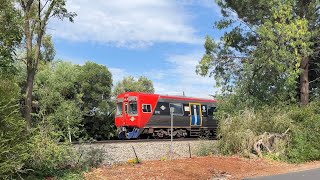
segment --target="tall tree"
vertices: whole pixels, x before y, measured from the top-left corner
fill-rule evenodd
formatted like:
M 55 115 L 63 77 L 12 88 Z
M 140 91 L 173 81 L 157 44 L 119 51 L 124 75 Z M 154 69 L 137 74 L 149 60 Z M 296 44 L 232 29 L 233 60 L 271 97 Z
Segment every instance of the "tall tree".
M 218 83 L 224 90 L 231 91 L 241 91 L 246 97 L 250 96 L 257 101 L 266 102 L 292 100 L 298 97 L 300 103 L 304 105 L 309 102 L 309 78 L 310 73 L 309 68 L 310 64 L 314 64 L 314 67 L 319 69 L 317 65 L 319 59 L 315 58 L 320 53 L 315 49 L 319 48 L 319 43 L 316 42 L 320 34 L 319 27 L 319 1 L 305 0 L 273 0 L 269 1 L 259 0 L 242 0 L 238 1 L 226 0 L 218 0 L 216 1 L 221 8 L 223 19 L 215 23 L 215 27 L 220 30 L 227 29 L 227 31 L 221 39 L 221 42 L 215 42 L 209 37 L 206 38 L 205 47 L 206 51 L 197 68 L 197 73 L 204 75 L 214 75 Z M 319 76 L 315 75 L 314 80 L 319 80 Z
M 15 53 L 15 49 L 20 43 L 22 39 L 21 17 L 19 10 L 15 8 L 14 3 L 12 0 L 2 0 L 0 4 L 0 25 L 1 23 L 0 30 L 0 73 L 2 72 L 6 72 L 10 70 L 12 70 L 12 65 L 14 58 Z
M 130 76 L 123 78 L 123 80 L 117 83 L 114 88 L 113 94 L 116 96 L 121 93 L 133 91 L 138 92 L 154 93 L 154 89 L 152 81 L 147 78 L 143 76 L 139 77 L 138 80 L 135 80 L 134 77 Z
M 114 104 L 111 99 L 112 75 L 108 68 L 102 65 L 92 62 L 87 62 L 82 66 L 80 67 L 81 73 L 78 78 L 79 85 L 83 103 L 81 110 L 84 112 L 83 121 L 87 135 L 93 138 L 98 139 L 108 139 L 113 133 L 114 127 L 113 129 L 114 115 L 113 117 Z
M 68 12 L 66 8 L 66 0 L 44 0 L 46 1 L 38 0 L 20 0 L 19 4 L 22 10 L 23 24 L 23 28 L 25 44 L 26 55 L 27 75 L 26 85 L 25 110 L 24 114 L 30 128 L 32 122 L 31 118 L 32 108 L 32 94 L 34 82 L 35 75 L 37 71 L 40 58 L 41 51 L 40 51 L 43 40 L 46 30 L 47 25 L 50 18 L 60 18 L 58 19 L 68 18 L 72 22 L 76 14 Z

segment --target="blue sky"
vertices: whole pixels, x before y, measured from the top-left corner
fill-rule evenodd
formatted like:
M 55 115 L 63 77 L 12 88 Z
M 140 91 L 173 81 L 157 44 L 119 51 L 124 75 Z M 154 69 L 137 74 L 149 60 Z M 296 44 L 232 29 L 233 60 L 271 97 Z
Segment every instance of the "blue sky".
M 92 61 L 104 65 L 112 72 L 113 76 L 114 84 L 126 76 L 130 75 L 136 77 L 145 76 L 152 80 L 155 88 L 155 92 L 161 94 L 182 95 L 183 90 L 187 96 L 202 97 L 208 97 L 216 92 L 215 83 L 213 78 L 198 76 L 195 72 L 195 67 L 203 54 L 204 50 L 203 45 L 205 36 L 208 35 L 217 40 L 222 36 L 223 32 L 213 29 L 213 22 L 221 18 L 219 7 L 214 2 L 214 0 L 97 0 L 93 1 L 85 0 L 67 0 L 67 9 L 78 14 L 73 24 L 67 21 L 51 20 L 48 26 L 49 33 L 53 35 L 54 43 L 56 50 L 56 58 L 66 60 L 78 64 L 84 64 L 85 61 Z

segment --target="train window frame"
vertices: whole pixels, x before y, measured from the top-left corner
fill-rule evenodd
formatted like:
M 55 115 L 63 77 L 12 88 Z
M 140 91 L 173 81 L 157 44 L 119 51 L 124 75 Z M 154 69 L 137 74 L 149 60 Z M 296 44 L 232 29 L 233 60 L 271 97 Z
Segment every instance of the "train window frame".
M 181 106 L 181 113 L 179 113 L 173 112 L 173 115 L 178 116 L 183 116 L 184 114 L 184 105 L 181 103 L 169 103 L 169 108 L 171 108 L 171 105 L 177 105 Z
M 128 114 L 128 102 L 125 102 L 124 105 L 124 113 L 127 114 Z
M 142 112 L 145 113 L 152 113 L 152 105 L 150 104 L 142 104 L 141 108 L 142 106 Z M 149 106 L 149 110 L 151 111 L 144 111 L 145 110 L 144 106 L 148 106 L 147 107 Z M 146 109 L 148 110 L 148 108 Z
M 128 115 L 133 116 L 137 116 L 138 114 L 138 102 L 136 101 L 132 101 L 128 102 Z M 132 111 L 132 107 L 131 104 L 134 103 L 135 103 L 136 107 L 136 110 L 134 111 Z M 134 112 L 136 113 L 131 113 Z
M 125 103 L 121 102 L 117 102 L 116 105 L 116 116 L 122 116 L 123 114 L 123 104 Z M 118 105 L 121 104 L 120 106 Z
M 207 112 L 208 116 L 214 116 L 214 113 L 217 112 L 217 107 L 213 105 L 214 106 L 209 106 L 211 105 L 207 106 Z M 213 110 L 210 109 L 213 108 Z M 209 112 L 210 110 L 210 114 Z M 211 113 L 212 113 L 212 114 L 211 115 Z

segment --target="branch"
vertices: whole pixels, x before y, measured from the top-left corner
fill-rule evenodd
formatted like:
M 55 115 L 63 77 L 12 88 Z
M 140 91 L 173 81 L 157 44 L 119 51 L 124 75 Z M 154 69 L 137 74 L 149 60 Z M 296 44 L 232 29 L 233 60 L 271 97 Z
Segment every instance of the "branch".
M 31 6 L 34 1 L 35 0 L 28 0 L 26 5 L 24 0 L 20 0 L 20 3 L 24 11 L 24 12 L 28 12 L 31 7 Z
M 256 31 L 252 29 L 254 28 L 248 23 L 244 21 L 240 18 L 237 17 L 236 19 L 240 21 L 248 27 L 251 31 L 252 32 L 256 34 L 258 33 L 254 32 Z M 230 8 L 227 8 L 228 10 L 234 12 L 232 13 L 238 14 L 236 11 Z
M 33 35 L 36 23 L 36 20 L 33 20 L 31 24 L 31 33 L 29 34 Z
M 26 8 L 29 9 L 30 9 L 31 5 L 33 4 L 34 0 L 29 0 L 27 3 Z
M 49 1 L 50 0 L 46 0 L 45 4 L 43 6 L 40 10 L 39 12 L 41 13 L 42 11 L 46 6 Z
M 24 11 L 25 11 L 26 7 L 24 0 L 20 0 L 20 4 Z
M 40 27 L 42 32 L 43 30 L 43 28 L 46 24 L 54 7 L 56 3 L 56 0 L 53 0 L 49 6 L 48 10 L 45 12 L 45 15 L 42 21 L 41 22 L 41 23 L 43 27 Z
M 311 81 L 308 82 L 311 83 L 312 83 L 316 81 L 320 80 L 320 77 L 317 78 Z
M 261 70 L 263 66 L 261 66 L 259 67 L 253 71 L 253 73 L 250 83 L 248 87 L 249 88 L 248 91 L 250 94 L 251 95 L 253 95 L 253 93 L 251 89 L 251 88 L 253 81 L 254 78 L 258 72 L 259 71 Z

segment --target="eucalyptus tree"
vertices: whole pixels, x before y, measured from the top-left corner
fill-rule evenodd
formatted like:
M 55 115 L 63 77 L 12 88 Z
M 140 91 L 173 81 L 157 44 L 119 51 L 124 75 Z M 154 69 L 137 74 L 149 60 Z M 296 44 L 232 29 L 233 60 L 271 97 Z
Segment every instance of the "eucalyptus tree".
M 242 0 L 238 1 L 226 0 L 215 0 L 220 7 L 223 18 L 215 23 L 215 28 L 219 30 L 226 30 L 220 42 L 216 42 L 210 37 L 206 38 L 205 46 L 206 52 L 197 67 L 196 72 L 202 75 L 212 75 L 225 92 L 237 92 L 247 99 L 250 97 L 256 101 L 265 103 L 289 101 L 294 101 L 298 100 L 302 105 L 308 104 L 310 91 L 315 86 L 310 86 L 310 82 L 315 84 L 319 79 L 319 38 L 320 34 L 319 27 L 319 0 L 273 0 L 269 1 L 259 0 Z
M 23 22 L 23 30 L 25 46 L 26 56 L 25 61 L 27 68 L 26 90 L 25 95 L 25 110 L 24 114 L 30 128 L 32 121 L 31 117 L 32 109 L 32 96 L 34 81 L 35 76 L 38 69 L 38 65 L 41 58 L 41 47 L 48 23 L 51 18 L 56 18 L 61 19 L 68 18 L 72 22 L 76 14 L 67 11 L 66 6 L 66 0 L 19 0 L 19 4 L 21 9 Z

